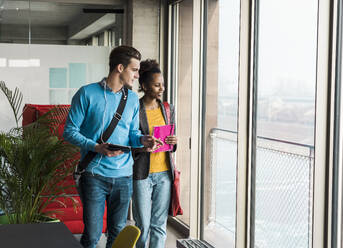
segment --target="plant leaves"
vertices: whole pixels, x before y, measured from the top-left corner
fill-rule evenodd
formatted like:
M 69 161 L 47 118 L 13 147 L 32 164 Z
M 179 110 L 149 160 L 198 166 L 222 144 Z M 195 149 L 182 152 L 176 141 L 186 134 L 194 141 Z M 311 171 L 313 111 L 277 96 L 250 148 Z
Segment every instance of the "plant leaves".
M 19 127 L 19 121 L 22 115 L 20 114 L 19 113 L 21 109 L 23 97 L 22 93 L 21 93 L 17 87 L 15 88 L 14 93 L 10 90 L 7 87 L 3 81 L 0 81 L 0 88 L 7 98 L 13 111 L 17 127 Z

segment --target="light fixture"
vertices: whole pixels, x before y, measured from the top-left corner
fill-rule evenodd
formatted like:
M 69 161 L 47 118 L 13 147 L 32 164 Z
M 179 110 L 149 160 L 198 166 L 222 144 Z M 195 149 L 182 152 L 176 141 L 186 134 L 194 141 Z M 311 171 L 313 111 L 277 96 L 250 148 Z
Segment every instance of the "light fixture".
M 6 67 L 7 65 L 7 59 L 5 58 L 0 58 L 0 67 Z
M 32 67 L 40 67 L 40 59 L 29 59 L 29 66 Z
M 10 59 L 9 62 L 9 67 L 40 67 L 40 59 Z

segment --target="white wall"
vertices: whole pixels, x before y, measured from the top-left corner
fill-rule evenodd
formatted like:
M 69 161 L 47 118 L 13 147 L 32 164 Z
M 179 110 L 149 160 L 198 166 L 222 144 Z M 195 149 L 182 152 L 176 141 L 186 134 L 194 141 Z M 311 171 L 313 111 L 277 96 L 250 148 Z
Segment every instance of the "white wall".
M 68 68 L 69 63 L 85 63 L 87 66 L 87 72 L 85 84 L 100 80 L 108 74 L 108 58 L 110 51 L 109 47 L 76 46 L 54 45 L 33 45 L 11 44 L 0 44 L 0 81 L 5 81 L 7 87 L 13 90 L 17 86 L 23 94 L 24 98 L 23 103 L 42 104 L 50 104 L 49 93 L 49 68 L 57 68 L 61 67 Z M 2 92 L 0 92 L 0 131 L 6 131 L 15 126 L 14 118 L 7 100 Z M 24 60 L 33 59 L 40 59 L 40 66 L 36 67 L 9 67 L 9 62 L 14 59 L 20 59 Z M 6 64 L 3 68 L 1 64 L 1 59 L 6 59 Z M 95 67 L 98 71 L 93 71 Z

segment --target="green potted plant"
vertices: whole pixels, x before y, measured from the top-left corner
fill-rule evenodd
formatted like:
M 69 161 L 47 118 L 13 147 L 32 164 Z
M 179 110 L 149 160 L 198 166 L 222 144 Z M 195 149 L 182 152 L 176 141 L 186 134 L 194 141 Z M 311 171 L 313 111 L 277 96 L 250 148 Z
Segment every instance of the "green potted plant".
M 7 223 L 31 223 L 44 221 L 51 214 L 46 209 L 47 205 L 53 202 L 59 201 L 63 197 L 68 197 L 65 192 L 67 188 L 72 186 L 63 184 L 64 179 L 71 174 L 76 165 L 77 161 L 73 159 L 79 150 L 78 148 L 64 141 L 58 137 L 57 130 L 58 124 L 66 118 L 67 114 L 65 109 L 55 108 L 42 116 L 34 123 L 24 126 L 20 126 L 19 122 L 21 118 L 22 95 L 18 88 L 13 92 L 7 88 L 4 82 L 0 82 L 0 89 L 5 95 L 12 109 L 16 123 L 16 127 L 7 132 L 0 131 L 0 209 L 3 213 L 2 219 L 6 219 Z M 63 200 L 59 202 L 63 205 Z

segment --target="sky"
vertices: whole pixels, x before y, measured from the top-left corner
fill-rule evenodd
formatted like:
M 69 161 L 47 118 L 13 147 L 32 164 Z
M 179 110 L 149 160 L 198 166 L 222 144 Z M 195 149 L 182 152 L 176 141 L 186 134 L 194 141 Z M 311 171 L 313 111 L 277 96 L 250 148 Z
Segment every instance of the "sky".
M 291 89 L 289 92 L 292 96 L 300 97 L 310 97 L 314 98 L 316 63 L 317 23 L 317 1 L 309 0 L 289 0 L 285 1 L 275 0 L 260 0 L 259 31 L 259 37 L 258 84 L 259 96 L 272 95 L 279 94 L 281 85 L 287 82 L 287 86 Z M 219 12 L 220 17 L 219 24 L 219 79 L 220 95 L 227 96 L 237 95 L 238 66 L 239 44 L 239 0 L 223 0 L 219 2 Z M 299 91 L 295 90 L 298 88 L 302 90 Z

